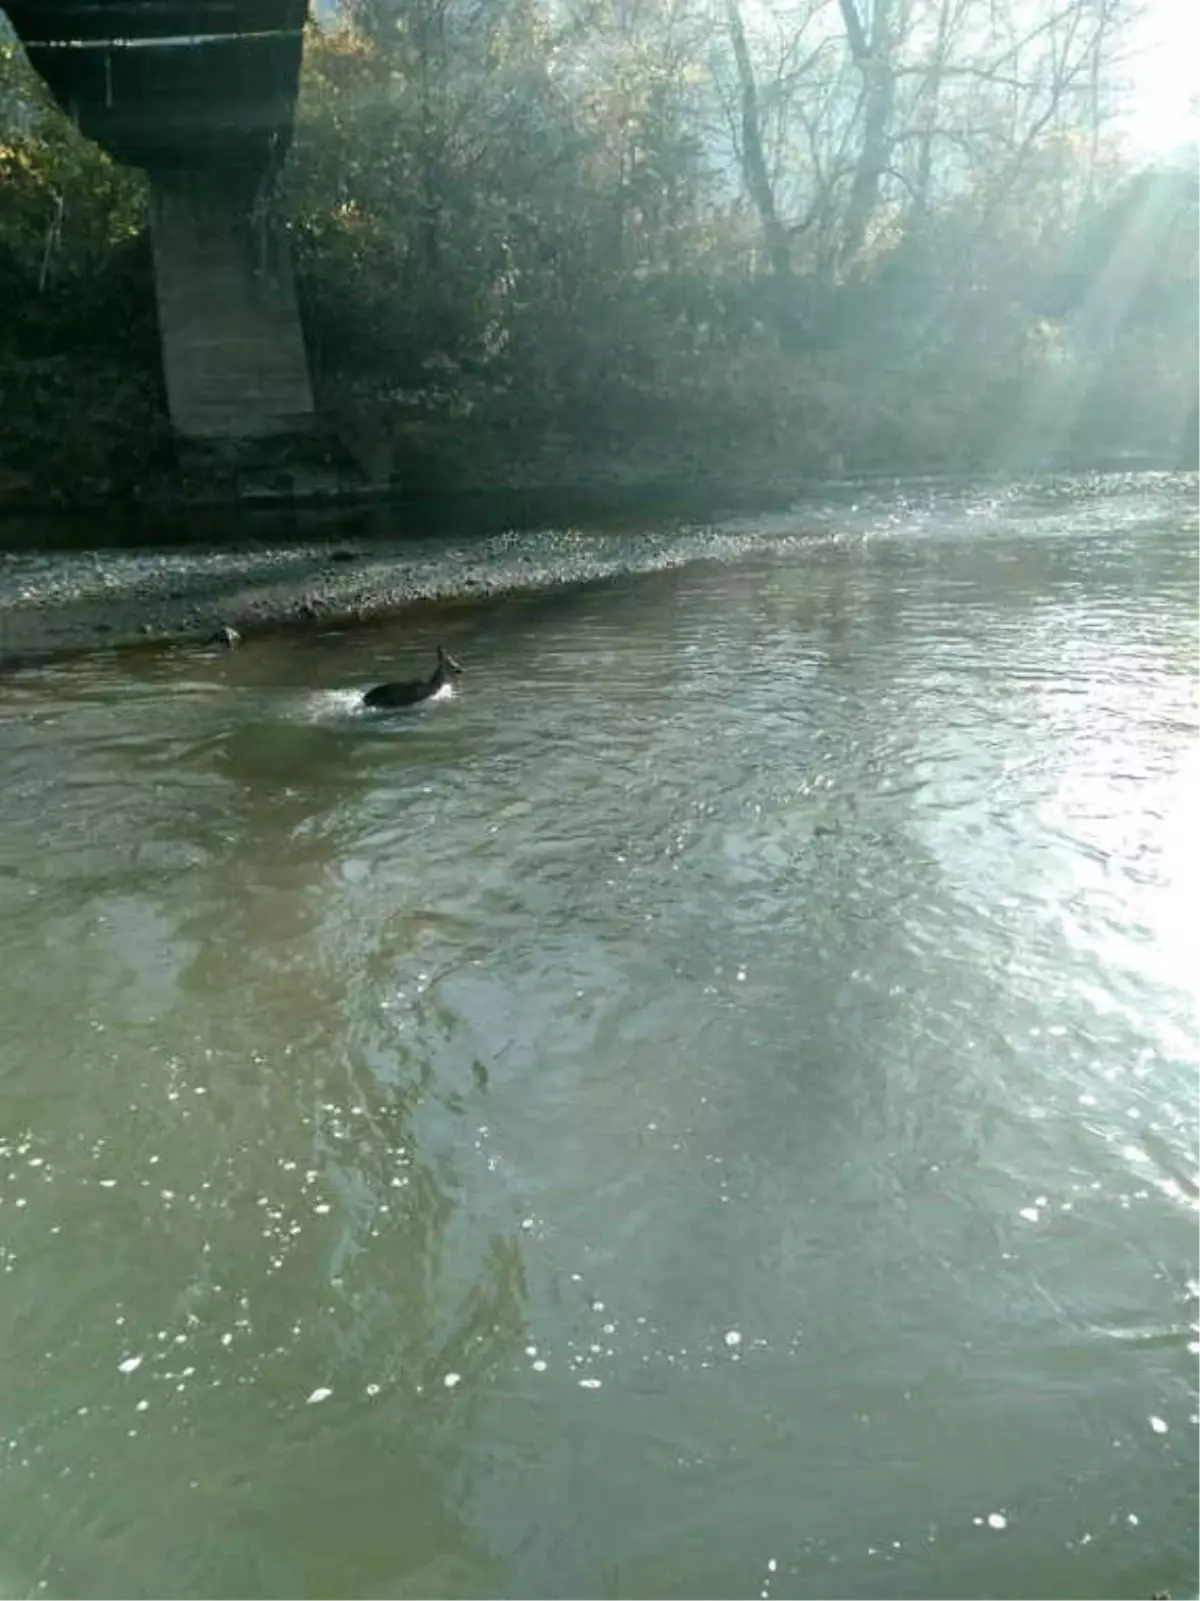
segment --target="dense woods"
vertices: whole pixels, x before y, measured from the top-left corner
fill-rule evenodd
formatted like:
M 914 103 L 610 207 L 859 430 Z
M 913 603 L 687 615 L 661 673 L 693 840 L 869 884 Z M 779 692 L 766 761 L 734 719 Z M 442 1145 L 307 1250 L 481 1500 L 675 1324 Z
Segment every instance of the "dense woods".
M 268 197 L 292 231 L 315 380 L 323 405 L 386 470 L 433 483 L 562 478 L 586 471 L 760 475 L 1103 462 L 1131 453 L 1173 460 L 1194 425 L 1197 331 L 1197 192 L 1194 148 L 1145 169 L 1131 165 L 1117 132 L 1130 18 L 1121 0 L 614 0 L 356 0 L 310 28 L 292 156 Z M 115 167 L 51 106 L 14 45 L 0 43 L 0 473 L 127 487 L 167 459 L 141 176 Z

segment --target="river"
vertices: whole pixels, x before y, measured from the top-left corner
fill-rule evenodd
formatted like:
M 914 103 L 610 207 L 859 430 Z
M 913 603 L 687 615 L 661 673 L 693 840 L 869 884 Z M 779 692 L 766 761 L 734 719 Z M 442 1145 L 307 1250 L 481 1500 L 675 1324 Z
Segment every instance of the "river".
M 1197 1281 L 1197 538 L 1194 477 L 865 492 L 770 518 L 532 534 L 496 546 L 538 569 L 536 585 L 418 607 L 389 621 L 263 636 L 228 654 L 165 645 L 46 661 L 0 678 L 0 1594 L 81 1596 L 1078 1597 L 1197 1593 Z M 367 715 L 357 702 L 364 685 L 425 670 L 440 640 L 467 666 L 454 697 L 409 714 Z

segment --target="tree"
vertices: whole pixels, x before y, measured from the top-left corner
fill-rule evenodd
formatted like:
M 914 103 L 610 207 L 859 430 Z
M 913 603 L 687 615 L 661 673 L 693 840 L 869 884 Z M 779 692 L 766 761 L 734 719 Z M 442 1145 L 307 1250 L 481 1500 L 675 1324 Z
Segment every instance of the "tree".
M 1181 197 L 1194 182 L 1194 152 L 1168 184 L 1130 171 L 1112 127 L 1128 0 L 873 0 L 604 0 L 351 0 L 308 37 L 294 143 L 279 201 L 294 231 L 307 327 L 325 405 L 357 416 L 384 458 L 455 483 L 483 474 L 538 474 L 550 441 L 572 438 L 587 453 L 646 454 L 681 471 L 747 463 L 961 465 L 1045 449 L 1101 453 L 1129 440 L 1174 451 L 1195 392 L 1196 239 Z M 0 462 L 34 454 L 33 437 L 89 439 L 96 426 L 84 367 L 117 394 L 143 397 L 105 424 L 113 439 L 90 456 L 144 461 L 124 422 L 152 414 L 156 387 L 152 300 L 139 180 L 106 162 L 45 99 L 11 50 L 1 59 L 0 278 L 11 291 L 0 330 L 0 380 L 29 428 L 0 442 Z

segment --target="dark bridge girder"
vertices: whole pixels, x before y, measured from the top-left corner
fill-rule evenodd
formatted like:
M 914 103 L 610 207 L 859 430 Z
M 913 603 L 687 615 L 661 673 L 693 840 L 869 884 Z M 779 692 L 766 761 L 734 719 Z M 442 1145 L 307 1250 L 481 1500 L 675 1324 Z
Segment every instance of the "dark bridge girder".
M 259 173 L 284 156 L 289 142 L 301 59 L 307 0 L 58 0 L 5 0 L 5 8 L 33 65 L 61 105 L 83 131 L 119 161 L 154 172 L 235 166 Z
M 287 238 L 260 203 L 265 182 L 277 170 L 290 144 L 308 0 L 1 0 L 34 67 L 68 115 L 118 162 L 146 170 L 150 180 L 150 223 L 164 373 L 171 418 L 180 436 L 193 440 L 228 441 L 295 433 L 311 426 L 313 404 Z

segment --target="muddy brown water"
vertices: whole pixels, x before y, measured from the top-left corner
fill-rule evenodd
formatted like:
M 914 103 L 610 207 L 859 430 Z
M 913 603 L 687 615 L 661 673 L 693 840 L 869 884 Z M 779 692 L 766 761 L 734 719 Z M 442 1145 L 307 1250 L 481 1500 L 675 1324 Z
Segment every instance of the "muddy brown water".
M 382 625 L 263 638 L 230 655 L 175 649 L 99 653 L 19 671 L 0 684 L 0 1594 L 80 1596 L 1131 1596 L 1196 1587 L 1196 1244 L 1197 570 L 1194 478 L 863 496 L 787 517 L 620 533 L 575 529 L 506 543 L 545 580 L 594 558 L 593 581 L 420 610 Z M 363 686 L 424 669 L 440 639 L 468 666 L 456 695 L 416 714 L 364 715 Z

